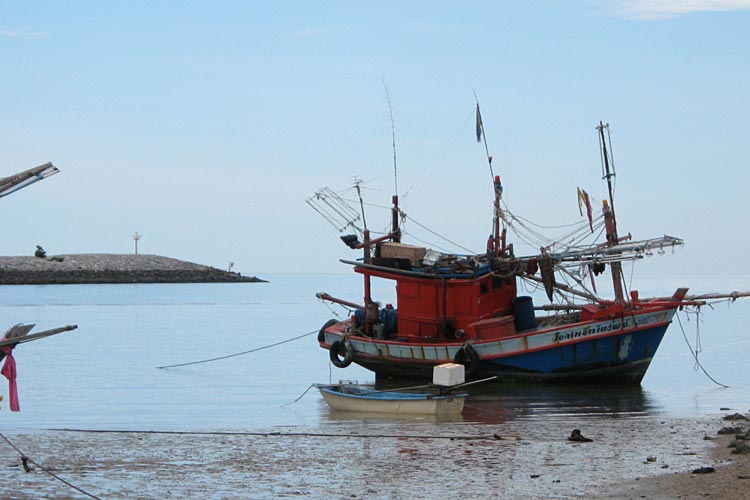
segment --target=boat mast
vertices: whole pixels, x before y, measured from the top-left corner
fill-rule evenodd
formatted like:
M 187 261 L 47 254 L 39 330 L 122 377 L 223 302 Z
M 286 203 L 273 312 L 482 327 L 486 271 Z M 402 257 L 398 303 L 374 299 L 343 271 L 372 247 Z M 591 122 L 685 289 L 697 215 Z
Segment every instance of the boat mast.
M 493 233 L 488 237 L 487 250 L 488 256 L 495 258 L 501 256 L 506 256 L 506 238 L 507 230 L 503 226 L 502 233 L 500 229 L 501 211 L 501 205 L 500 205 L 503 189 L 500 176 L 494 174 L 492 163 L 493 159 L 489 152 L 478 100 L 475 92 L 476 104 L 476 135 L 478 143 L 484 142 L 485 150 L 491 177 L 493 179 L 494 193 Z
M 601 121 L 597 127 L 599 134 L 602 158 L 603 178 L 607 180 L 609 199 L 609 204 L 606 199 L 603 202 L 603 214 L 604 214 L 608 245 L 612 246 L 619 243 L 614 203 L 613 185 L 612 180 L 616 175 L 614 168 L 614 163 L 611 159 L 611 139 L 609 136 L 609 124 L 604 125 Z M 615 261 L 610 263 L 614 291 L 616 300 L 622 302 L 624 299 L 624 295 L 622 281 L 622 269 L 620 261 Z M 607 141 L 604 135 L 605 127 L 607 130 L 607 135 L 610 145 L 610 153 L 607 149 Z

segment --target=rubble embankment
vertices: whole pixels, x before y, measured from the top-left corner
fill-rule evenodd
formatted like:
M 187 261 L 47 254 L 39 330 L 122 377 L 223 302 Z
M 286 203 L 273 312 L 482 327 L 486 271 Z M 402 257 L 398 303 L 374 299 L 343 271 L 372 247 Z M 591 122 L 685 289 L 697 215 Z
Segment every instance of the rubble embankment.
M 257 277 L 250 277 L 208 266 L 166 257 L 153 255 L 115 254 L 70 254 L 47 257 L 21 256 L 0 257 L 0 285 L 61 284 L 101 284 L 124 283 L 219 283 L 242 282 L 265 282 Z

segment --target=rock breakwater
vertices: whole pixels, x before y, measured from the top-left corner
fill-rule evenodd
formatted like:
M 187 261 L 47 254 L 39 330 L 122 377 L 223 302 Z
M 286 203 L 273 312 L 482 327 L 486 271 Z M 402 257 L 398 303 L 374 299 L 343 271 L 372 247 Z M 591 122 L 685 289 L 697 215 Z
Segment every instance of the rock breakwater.
M 196 283 L 263 282 L 264 280 L 254 277 L 249 277 L 212 267 L 167 257 L 152 255 L 112 254 L 69 254 L 41 258 L 30 256 L 0 257 L 0 284 L 7 285 L 52 284 L 100 284 L 123 283 Z

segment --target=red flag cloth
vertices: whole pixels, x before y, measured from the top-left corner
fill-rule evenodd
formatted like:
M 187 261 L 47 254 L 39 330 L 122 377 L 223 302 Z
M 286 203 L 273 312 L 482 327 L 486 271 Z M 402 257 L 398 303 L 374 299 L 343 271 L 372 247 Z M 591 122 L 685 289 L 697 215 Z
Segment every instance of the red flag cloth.
M 13 346 L 4 346 L 1 348 L 7 357 L 5 363 L 0 373 L 9 379 L 9 387 L 10 409 L 15 412 L 20 411 L 20 406 L 19 402 L 16 378 L 16 363 L 12 354 Z
M 592 209 L 589 196 L 587 192 L 584 190 L 582 190 L 588 218 L 591 231 L 593 234 L 593 216 Z
M 591 231 L 593 234 L 593 214 L 589 196 L 587 192 L 577 187 L 577 189 L 579 212 L 582 216 L 582 205 L 586 206 L 587 215 Z

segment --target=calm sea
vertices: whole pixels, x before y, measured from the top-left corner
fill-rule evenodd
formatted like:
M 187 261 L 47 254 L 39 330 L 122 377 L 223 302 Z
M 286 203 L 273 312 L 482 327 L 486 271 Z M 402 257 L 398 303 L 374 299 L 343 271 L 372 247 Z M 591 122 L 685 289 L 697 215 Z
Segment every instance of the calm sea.
M 271 283 L 255 284 L 79 285 L 59 286 L 0 286 L 0 324 L 5 328 L 17 323 L 36 323 L 35 332 L 67 324 L 78 324 L 77 330 L 19 346 L 15 351 L 22 412 L 12 414 L 8 408 L 8 387 L 4 378 L 0 379 L 2 429 L 15 430 L 62 428 L 156 430 L 262 430 L 282 426 L 314 426 L 337 422 L 316 391 L 311 390 L 296 403 L 282 406 L 295 400 L 314 382 L 346 380 L 375 381 L 372 373 L 355 366 L 342 370 L 329 365 L 327 352 L 318 347 L 315 336 L 321 325 L 336 314 L 345 315 L 344 309 L 326 306 L 314 297 L 320 290 L 358 302 L 362 294 L 358 275 L 267 275 Z M 554 418 L 561 415 L 580 414 L 693 416 L 717 414 L 723 406 L 746 412 L 750 407 L 750 335 L 750 299 L 705 309 L 700 322 L 701 362 L 710 375 L 730 388 L 719 387 L 697 368 L 688 343 L 696 345 L 696 317 L 680 314 L 687 342 L 677 321 L 670 328 L 641 388 L 510 386 L 479 386 L 472 392 L 463 418 L 468 421 Z M 746 289 L 749 278 L 692 277 L 668 280 L 702 291 Z M 307 333 L 311 335 L 275 347 L 214 362 L 167 369 L 157 367 L 232 354 L 272 344 Z M 640 280 L 641 295 L 671 294 L 659 279 Z M 394 300 L 389 283 L 376 283 L 376 296 L 385 302 Z

